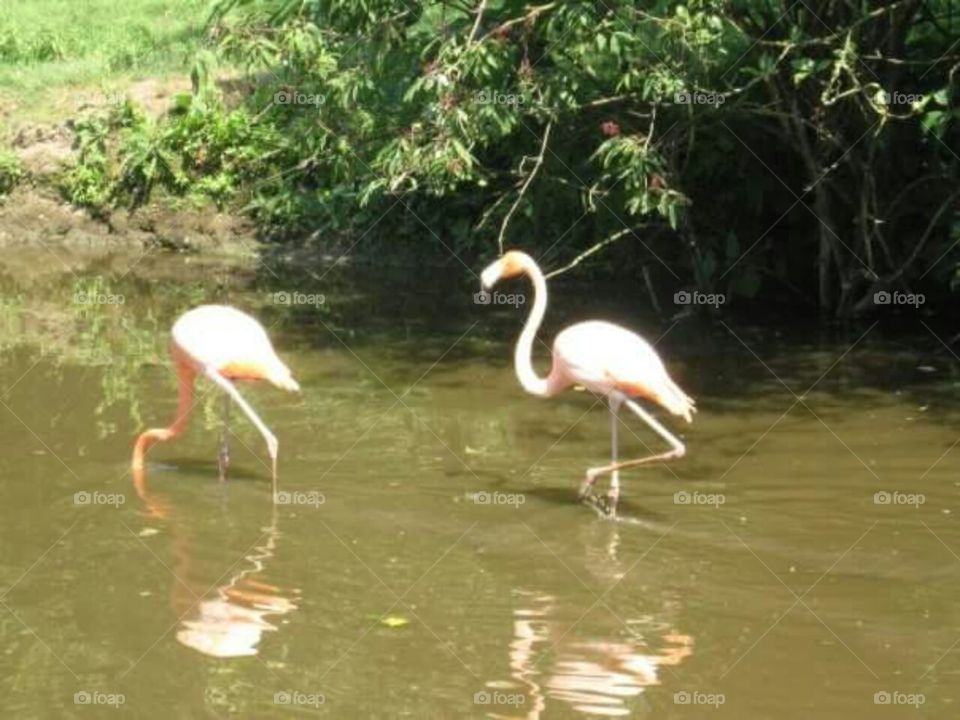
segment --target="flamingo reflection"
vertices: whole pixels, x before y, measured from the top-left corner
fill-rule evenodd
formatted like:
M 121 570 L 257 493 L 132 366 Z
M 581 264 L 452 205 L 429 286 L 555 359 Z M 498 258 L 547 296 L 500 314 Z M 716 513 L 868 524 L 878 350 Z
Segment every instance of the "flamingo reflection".
M 215 588 L 195 582 L 188 535 L 184 531 L 183 523 L 176 522 L 170 503 L 149 490 L 143 469 L 134 469 L 134 485 L 148 516 L 157 520 L 168 521 L 172 533 L 175 562 L 172 569 L 175 576 L 172 593 L 173 609 L 182 622 L 175 638 L 182 644 L 205 655 L 222 658 L 256 655 L 265 632 L 273 632 L 279 628 L 267 618 L 286 615 L 298 608 L 294 600 L 287 596 L 297 593 L 263 581 L 267 564 L 274 557 L 279 535 L 277 527 L 277 507 L 272 505 L 270 525 L 264 528 L 262 537 L 233 568 L 225 582 L 216 581 Z
M 693 653 L 694 638 L 673 628 L 670 619 L 679 615 L 679 602 L 668 598 L 654 617 L 617 618 L 598 603 L 593 612 L 607 613 L 613 622 L 607 636 L 597 636 L 586 629 L 585 618 L 571 626 L 570 612 L 563 612 L 562 598 L 546 593 L 517 588 L 514 592 L 513 638 L 509 646 L 510 681 L 488 683 L 488 687 L 506 692 L 523 692 L 524 702 L 514 709 L 522 714 L 513 716 L 536 720 L 545 716 L 549 703 L 562 703 L 577 712 L 592 716 L 622 717 L 630 715 L 632 702 L 649 687 L 661 685 L 662 670 L 678 665 Z M 617 557 L 619 542 L 618 529 L 613 529 L 611 538 L 600 547 L 587 545 L 592 574 L 610 578 L 622 579 L 624 570 Z M 507 707 L 493 708 L 502 713 Z M 494 717 L 512 717 L 505 713 Z

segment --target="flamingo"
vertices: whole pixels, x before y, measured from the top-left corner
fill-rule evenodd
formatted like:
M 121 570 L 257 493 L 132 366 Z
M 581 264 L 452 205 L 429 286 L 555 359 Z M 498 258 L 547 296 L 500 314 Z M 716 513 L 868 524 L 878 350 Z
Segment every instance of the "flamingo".
M 194 386 L 197 375 L 204 375 L 224 391 L 223 424 L 219 456 L 220 478 L 225 480 L 229 459 L 227 439 L 230 400 L 235 401 L 264 438 L 272 464 L 273 487 L 276 491 L 278 442 L 275 436 L 239 392 L 232 380 L 266 380 L 278 388 L 293 392 L 300 389 L 290 370 L 277 356 L 263 326 L 251 316 L 233 307 L 218 305 L 203 305 L 190 310 L 181 315 L 173 325 L 170 350 L 179 380 L 178 407 L 170 427 L 145 430 L 137 439 L 134 448 L 132 466 L 135 476 L 143 471 L 145 453 L 154 442 L 171 440 L 185 430 L 193 404 Z
M 685 445 L 653 416 L 630 398 L 642 398 L 658 404 L 669 412 L 691 423 L 696 403 L 670 377 L 661 359 L 651 345 L 637 334 L 613 323 L 596 320 L 577 323 L 562 330 L 554 340 L 552 369 L 546 378 L 539 377 L 532 367 L 532 344 L 545 313 L 547 304 L 546 278 L 534 260 L 522 251 L 511 250 L 485 268 L 481 275 L 482 290 L 487 293 L 499 280 L 525 275 L 531 280 L 534 288 L 533 307 L 517 342 L 514 355 L 515 371 L 521 385 L 528 393 L 541 397 L 551 397 L 574 385 L 580 385 L 606 398 L 609 408 L 611 427 L 611 457 L 610 464 L 588 468 L 578 494 L 581 501 L 588 497 L 597 478 L 605 474 L 611 474 L 606 513 L 615 517 L 619 493 L 619 469 L 683 457 L 686 451 Z M 671 450 L 638 459 L 618 461 L 618 413 L 623 404 L 639 417 L 670 445 Z

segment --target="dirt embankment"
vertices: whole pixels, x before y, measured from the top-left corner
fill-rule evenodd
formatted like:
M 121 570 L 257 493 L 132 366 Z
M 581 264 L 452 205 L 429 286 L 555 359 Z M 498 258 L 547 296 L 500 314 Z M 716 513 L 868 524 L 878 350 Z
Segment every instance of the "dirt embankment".
M 155 246 L 182 251 L 229 253 L 245 254 L 254 251 L 258 245 L 253 226 L 244 218 L 220 212 L 213 208 L 186 208 L 158 205 L 152 205 L 133 211 L 115 210 L 103 218 L 94 218 L 84 210 L 69 205 L 48 188 L 34 185 L 29 180 L 16 188 L 12 194 L 0 200 L 0 248 L 22 245 L 66 245 L 91 249 L 126 249 Z
M 67 245 L 81 249 L 128 249 L 153 246 L 186 251 L 247 254 L 258 246 L 253 225 L 241 216 L 221 212 L 212 207 L 194 208 L 181 203 L 158 202 L 136 210 L 116 209 L 97 217 L 66 202 L 57 190 L 57 178 L 75 159 L 74 119 L 104 109 L 122 94 L 71 90 L 55 110 L 67 120 L 39 124 L 29 123 L 15 127 L 6 144 L 19 161 L 25 174 L 11 194 L 0 197 L 0 248 L 23 245 Z M 150 115 L 159 116 L 167 112 L 175 94 L 190 91 L 189 83 L 149 79 L 135 83 L 121 93 Z

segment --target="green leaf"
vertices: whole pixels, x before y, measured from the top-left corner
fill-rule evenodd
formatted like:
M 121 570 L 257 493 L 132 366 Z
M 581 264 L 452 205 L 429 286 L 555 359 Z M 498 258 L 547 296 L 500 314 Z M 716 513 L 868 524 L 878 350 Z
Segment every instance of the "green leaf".
M 390 615 L 380 619 L 380 623 L 389 628 L 399 628 L 408 625 L 410 621 L 404 617 Z

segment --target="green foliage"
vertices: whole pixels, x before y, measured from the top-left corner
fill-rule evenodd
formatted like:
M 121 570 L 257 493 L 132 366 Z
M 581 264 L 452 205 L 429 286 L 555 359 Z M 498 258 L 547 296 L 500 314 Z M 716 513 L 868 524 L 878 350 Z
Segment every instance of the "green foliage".
M 811 304 L 842 316 L 859 312 L 875 290 L 905 283 L 948 250 L 955 237 L 958 134 L 951 33 L 959 21 L 941 0 L 855 11 L 845 6 L 820 6 L 816 15 L 802 2 L 787 9 L 765 3 L 698 0 L 688 3 L 570 2 L 533 5 L 510 0 L 476 4 L 398 0 L 220 0 L 210 19 L 224 59 L 247 70 L 251 84 L 245 105 L 225 110 L 210 79 L 218 60 L 201 56 L 194 71 L 194 96 L 163 122 L 118 132 L 116 161 L 106 163 L 112 201 L 143 202 L 156 189 L 226 202 L 234 198 L 276 235 L 350 233 L 374 249 L 389 241 L 472 255 L 489 253 L 499 245 L 521 245 L 555 255 L 554 262 L 604 269 L 604 254 L 621 270 L 656 270 L 658 285 L 693 284 L 705 291 L 752 295 L 767 287 L 793 294 L 798 287 L 818 287 Z M 391 211 L 397 220 L 379 223 Z
M 265 159 L 265 151 L 275 147 L 263 139 L 270 134 L 268 128 L 254 124 L 249 114 L 242 110 L 227 112 L 220 105 L 203 101 L 203 92 L 178 98 L 176 110 L 171 117 L 160 123 L 149 120 L 128 100 L 115 106 L 107 113 L 76 123 L 78 163 L 65 174 L 62 188 L 66 198 L 75 204 L 101 209 L 111 205 L 140 205 L 157 192 L 220 203 L 236 196 L 241 186 L 259 176 Z
M 44 30 L 31 37 L 25 37 L 15 29 L 7 25 L 0 25 L 0 62 L 23 63 L 43 62 L 62 59 L 66 55 L 65 43 L 61 33 L 48 30 Z
M 118 183 L 112 172 L 113 160 L 111 149 L 114 134 L 125 132 L 127 137 L 131 131 L 139 132 L 145 123 L 143 117 L 131 102 L 117 103 L 105 116 L 97 116 L 78 121 L 75 126 L 77 155 L 77 163 L 65 172 L 60 184 L 64 195 L 71 203 L 97 210 L 102 209 L 109 205 L 116 197 L 115 189 Z
M 5 119 L 12 124 L 63 121 L 64 97 L 88 90 L 125 85 L 130 80 L 156 79 L 160 83 L 172 73 L 182 74 L 188 70 L 192 55 L 204 44 L 204 25 L 211 0 L 6 0 L 0 3 L 0 95 L 3 99 Z
M 24 174 L 22 166 L 17 156 L 11 152 L 0 149 L 0 196 L 8 194 L 19 184 Z

